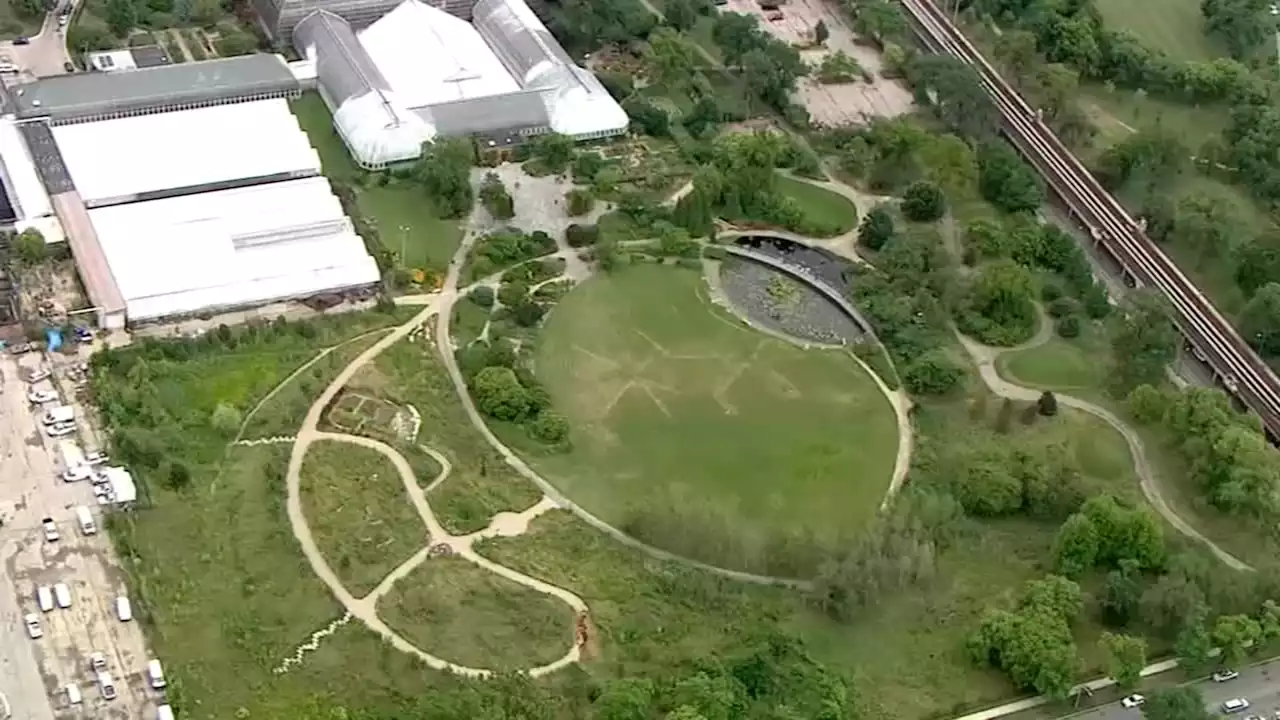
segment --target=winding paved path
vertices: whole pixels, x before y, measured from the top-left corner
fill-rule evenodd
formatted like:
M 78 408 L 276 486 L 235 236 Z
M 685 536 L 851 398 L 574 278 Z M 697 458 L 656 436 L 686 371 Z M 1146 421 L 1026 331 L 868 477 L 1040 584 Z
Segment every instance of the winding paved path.
M 377 614 L 377 601 L 391 591 L 394 585 L 429 558 L 433 547 L 446 544 L 452 553 L 504 578 L 561 600 L 579 614 L 586 612 L 587 606 L 583 600 L 569 591 L 492 562 L 476 553 L 473 548 L 474 541 L 483 537 L 521 534 L 533 517 L 555 506 L 545 500 L 523 512 L 499 514 L 486 530 L 461 537 L 449 535 L 436 519 L 408 462 L 398 451 L 377 440 L 360 436 L 323 432 L 318 427 L 323 411 L 359 369 L 424 323 L 436 310 L 437 303 L 428 302 L 414 318 L 396 328 L 347 365 L 312 404 L 294 441 L 286 476 L 287 510 L 291 528 L 312 568 L 350 615 L 377 633 L 397 649 L 417 657 L 433 668 L 472 677 L 487 677 L 491 670 L 462 666 L 422 650 L 388 627 Z M 309 448 L 315 441 L 331 441 L 355 444 L 382 453 L 397 467 L 405 490 L 428 531 L 430 543 L 394 570 L 368 595 L 358 598 L 352 595 L 329 566 L 315 542 L 303 511 L 300 492 L 302 463 Z M 579 660 L 579 647 L 575 642 L 559 660 L 528 670 L 530 676 L 539 676 L 562 668 Z M 439 483 L 452 469 L 446 459 L 441 465 L 441 473 L 431 484 Z M 438 462 L 444 456 L 428 450 Z
M 1161 488 L 1147 460 L 1143 441 L 1131 427 L 1106 408 L 1071 395 L 1053 391 L 1059 403 L 1097 417 L 1117 431 L 1124 439 L 1129 449 L 1143 494 L 1161 516 L 1180 533 L 1204 545 L 1225 564 L 1236 570 L 1247 571 L 1253 568 L 1221 548 L 1199 532 L 1174 511 L 1163 496 Z M 1043 344 L 1052 338 L 1051 326 L 1042 317 L 1039 330 L 1035 338 L 1014 348 L 996 348 L 982 345 L 957 331 L 957 336 L 977 365 L 984 383 L 998 396 L 1015 400 L 1032 402 L 1037 400 L 1044 391 L 1010 382 L 1001 376 L 996 367 L 996 360 L 1002 353 L 1028 349 Z

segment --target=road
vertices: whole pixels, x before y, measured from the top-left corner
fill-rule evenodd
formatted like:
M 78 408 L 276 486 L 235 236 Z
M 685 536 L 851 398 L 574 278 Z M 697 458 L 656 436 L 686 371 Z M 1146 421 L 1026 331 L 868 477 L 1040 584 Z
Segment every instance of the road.
M 58 18 L 62 8 L 72 9 L 78 0 L 67 0 L 57 5 L 45 18 L 39 33 L 29 38 L 30 42 L 25 45 L 15 45 L 10 41 L 0 42 L 0 55 L 10 60 L 22 70 L 14 79 L 18 82 L 28 82 L 35 79 L 66 74 L 65 64 L 71 59 L 66 48 L 65 28 L 59 26 Z
M 1242 720 L 1248 716 L 1259 715 L 1268 720 L 1272 720 L 1280 709 L 1280 659 L 1261 665 L 1241 670 L 1239 679 L 1217 684 L 1208 679 L 1195 685 L 1202 691 L 1210 712 L 1221 714 L 1221 703 L 1230 698 L 1242 697 L 1248 700 L 1252 707 L 1236 716 Z M 1125 708 L 1118 702 L 1091 710 L 1072 717 L 1077 720 L 1142 720 L 1141 710 Z

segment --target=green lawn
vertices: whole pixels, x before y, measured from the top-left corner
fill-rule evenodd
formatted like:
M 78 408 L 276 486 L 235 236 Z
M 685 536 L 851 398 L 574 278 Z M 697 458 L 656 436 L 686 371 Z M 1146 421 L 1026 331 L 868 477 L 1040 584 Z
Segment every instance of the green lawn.
M 427 496 L 437 518 L 451 533 L 464 534 L 487 527 L 492 516 L 498 512 L 524 509 L 536 503 L 542 495 L 533 485 L 512 470 L 469 421 L 446 373 L 434 351 L 434 343 L 401 341 L 383 352 L 372 365 L 361 370 L 348 385 L 353 390 L 399 404 L 410 404 L 421 414 L 422 424 L 416 443 L 432 447 L 449 458 L 453 466 L 451 474 Z M 432 480 L 434 463 L 417 471 L 419 482 L 425 485 Z
M 43 17 L 31 18 L 19 14 L 16 9 L 14 0 L 8 0 L 0 3 L 0 38 L 7 40 L 17 36 L 30 36 L 38 33 Z
M 1103 390 L 1110 367 L 1109 349 L 1102 338 L 1088 338 L 1069 341 L 1055 336 L 1045 344 L 1026 349 L 1002 353 L 997 360 L 997 367 L 1002 375 L 1019 383 L 1038 388 L 1067 392 L 1091 398 Z
M 391 592 L 378 602 L 378 614 L 387 624 L 423 650 L 464 666 L 504 670 L 526 670 L 553 662 L 563 656 L 574 645 L 574 610 L 558 599 L 522 586 L 463 559 L 443 557 L 430 559 L 396 584 Z
M 350 183 L 355 186 L 361 210 L 377 227 L 381 242 L 394 253 L 403 267 L 444 271 L 463 237 L 459 220 L 439 218 L 426 194 L 410 180 L 394 180 L 384 187 L 371 181 L 367 187 L 361 187 L 355 180 L 362 170 L 353 163 L 345 146 L 333 127 L 330 113 L 318 93 L 308 93 L 292 103 L 293 111 L 321 158 L 324 172 L 331 180 Z
M 832 236 L 845 233 L 856 227 L 858 220 L 857 208 L 846 198 L 820 186 L 781 174 L 777 179 L 779 192 L 797 202 L 806 216 L 812 221 L 832 229 Z
M 892 472 L 897 441 L 893 410 L 866 373 L 843 351 L 806 351 L 742 327 L 708 304 L 699 273 L 667 267 L 639 266 L 589 281 L 561 301 L 544 332 L 536 354 L 536 371 L 549 390 L 556 408 L 569 418 L 574 432 L 572 452 L 532 458 L 539 469 L 569 495 L 609 521 L 664 547 L 737 568 L 786 567 L 788 558 L 771 556 L 778 544 L 828 544 L 866 524 L 883 499 Z
M 386 456 L 372 449 L 336 441 L 321 441 L 309 447 L 302 467 L 301 498 L 304 513 L 317 545 L 328 563 L 348 590 L 357 598 L 368 594 L 392 571 L 429 543 L 427 530 L 406 492 L 396 468 Z
M 1205 35 L 1199 0 L 1098 0 L 1095 4 L 1107 28 L 1113 30 L 1126 30 L 1133 33 L 1147 46 L 1184 60 L 1207 60 L 1225 56 L 1225 52 Z

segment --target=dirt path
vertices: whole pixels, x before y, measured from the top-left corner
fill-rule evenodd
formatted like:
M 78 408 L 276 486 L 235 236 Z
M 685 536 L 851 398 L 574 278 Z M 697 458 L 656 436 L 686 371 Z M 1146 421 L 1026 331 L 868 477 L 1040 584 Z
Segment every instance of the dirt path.
M 1166 521 L 1182 534 L 1204 545 L 1225 564 L 1234 569 L 1243 571 L 1252 570 L 1250 566 L 1222 549 L 1200 533 L 1176 513 L 1163 496 L 1159 483 L 1147 460 L 1143 441 L 1131 427 L 1106 408 L 1067 394 L 1055 392 L 1058 402 L 1096 417 L 1115 429 L 1124 439 L 1129 448 L 1141 489 L 1147 500 Z M 1052 339 L 1052 325 L 1042 320 L 1037 336 L 1028 342 L 1014 348 L 996 348 L 982 345 L 957 332 L 957 336 L 977 365 L 984 383 L 998 396 L 1020 401 L 1035 402 L 1043 391 L 1019 385 L 1001 377 L 996 368 L 996 360 L 1002 353 L 1034 347 Z
M 577 615 L 587 612 L 585 601 L 570 592 L 492 562 L 476 553 L 472 546 L 477 538 L 499 535 L 513 535 L 526 529 L 530 520 L 555 505 L 544 500 L 523 513 L 500 515 L 489 528 L 467 536 L 452 536 L 446 532 L 435 517 L 408 462 L 398 451 L 374 439 L 319 431 L 318 426 L 324 410 L 358 370 L 427 321 L 441 301 L 443 294 L 431 302 L 422 302 L 425 308 L 412 319 L 396 328 L 347 365 L 312 404 L 294 441 L 287 474 L 287 510 L 291 528 L 313 570 L 329 588 L 351 617 L 361 622 L 402 652 L 414 655 L 434 668 L 472 677 L 487 677 L 491 670 L 462 666 L 422 650 L 388 627 L 377 614 L 377 601 L 442 546 L 452 555 L 461 557 L 485 569 L 526 587 L 557 598 L 569 605 Z M 327 563 L 315 542 L 303 511 L 300 492 L 302 462 L 311 443 L 322 440 L 351 443 L 382 453 L 397 468 L 406 492 L 427 529 L 431 542 L 393 571 L 369 594 L 360 598 L 353 597 Z M 532 677 L 553 672 L 579 660 L 579 647 L 575 643 L 561 658 L 549 664 L 529 669 Z M 433 485 L 443 480 L 451 471 L 451 465 L 444 459 L 439 476 L 432 481 Z M 438 462 L 444 458 L 440 453 L 427 450 Z M 511 515 L 522 521 L 513 523 Z

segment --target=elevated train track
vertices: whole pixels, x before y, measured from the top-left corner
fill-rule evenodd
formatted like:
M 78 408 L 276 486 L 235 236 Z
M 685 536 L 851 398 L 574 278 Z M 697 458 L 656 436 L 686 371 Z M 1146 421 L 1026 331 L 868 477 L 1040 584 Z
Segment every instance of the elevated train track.
M 1167 298 L 1175 312 L 1176 324 L 1195 352 L 1213 370 L 1221 384 L 1261 418 L 1272 441 L 1280 439 L 1280 380 L 1200 291 L 1144 232 L 1141 227 L 1041 120 L 1037 109 L 1028 104 L 931 0 L 900 0 L 924 43 L 934 52 L 951 55 L 974 67 L 1003 117 L 1003 130 L 1012 143 L 1045 178 L 1075 218 L 1089 230 L 1097 246 L 1117 261 L 1135 284 L 1156 289 Z

